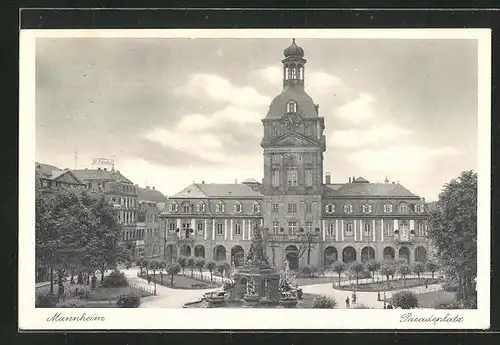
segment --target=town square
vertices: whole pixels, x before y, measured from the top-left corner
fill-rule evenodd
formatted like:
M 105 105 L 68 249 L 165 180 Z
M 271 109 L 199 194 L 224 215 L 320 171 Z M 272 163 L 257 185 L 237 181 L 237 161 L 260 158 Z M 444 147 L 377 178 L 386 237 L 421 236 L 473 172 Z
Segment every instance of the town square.
M 181 42 L 131 41 L 126 49 L 120 41 L 108 41 L 120 54 L 111 53 L 106 61 L 104 52 L 113 51 L 105 42 L 73 39 L 61 44 L 56 39 L 39 42 L 37 124 L 35 175 L 36 203 L 35 242 L 36 272 L 36 308 L 286 308 L 311 309 L 477 309 L 477 169 L 476 165 L 477 111 L 474 88 L 466 89 L 477 68 L 472 48 L 465 43 L 429 42 L 426 49 L 440 51 L 431 58 L 423 52 L 424 43 L 401 42 L 397 52 L 384 43 L 366 42 L 375 56 L 372 60 L 363 59 L 361 44 L 340 42 L 319 43 L 312 39 L 234 39 L 234 43 L 196 39 Z M 350 53 L 339 59 L 350 72 L 339 76 L 326 71 L 343 48 Z M 52 54 L 62 49 L 77 67 L 58 70 Z M 391 69 L 422 67 L 403 80 Z M 443 86 L 454 84 L 465 89 L 459 100 Z M 460 52 L 463 59 L 450 64 L 443 56 Z M 176 84 L 175 74 L 188 75 L 185 85 Z M 68 144 L 62 145 L 55 132 L 66 133 Z M 445 108 L 456 117 L 439 119 Z M 196 59 L 181 56 L 191 48 Z M 109 94 L 111 90 L 121 90 L 123 98 Z M 269 58 L 268 67 L 254 62 Z M 156 91 L 153 79 L 165 88 Z M 421 55 L 418 61 L 412 58 L 418 51 Z M 393 65 L 385 58 L 393 54 Z M 172 113 L 176 120 L 164 120 Z M 49 93 L 58 92 L 51 102 Z

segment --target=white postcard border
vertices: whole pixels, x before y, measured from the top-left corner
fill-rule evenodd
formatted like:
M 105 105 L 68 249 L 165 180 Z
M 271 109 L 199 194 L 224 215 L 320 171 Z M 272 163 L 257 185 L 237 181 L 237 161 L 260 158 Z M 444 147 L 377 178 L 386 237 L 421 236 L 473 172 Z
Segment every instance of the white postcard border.
M 20 30 L 20 54 L 19 179 L 19 303 L 19 328 L 23 330 L 38 329 L 42 330 L 89 329 L 95 330 L 124 329 L 152 330 L 159 329 L 314 329 L 488 329 L 490 324 L 490 181 L 491 65 L 491 31 L 487 29 L 325 29 L 215 29 L 166 29 L 160 30 L 132 29 L 96 30 Z M 102 38 L 109 37 L 146 38 L 297 38 L 390 39 L 478 39 L 478 132 L 478 276 L 477 280 L 478 310 L 443 310 L 421 309 L 410 310 L 290 309 L 150 309 L 143 308 L 133 309 L 47 309 L 35 308 L 35 237 L 34 233 L 35 213 L 34 183 L 35 141 L 35 41 L 37 37 L 89 37 Z M 58 312 L 65 316 L 80 317 L 84 312 L 86 317 L 104 317 L 103 321 L 77 321 L 67 322 L 47 321 Z M 402 322 L 402 316 L 409 313 L 414 321 Z M 462 318 L 459 323 L 456 317 Z

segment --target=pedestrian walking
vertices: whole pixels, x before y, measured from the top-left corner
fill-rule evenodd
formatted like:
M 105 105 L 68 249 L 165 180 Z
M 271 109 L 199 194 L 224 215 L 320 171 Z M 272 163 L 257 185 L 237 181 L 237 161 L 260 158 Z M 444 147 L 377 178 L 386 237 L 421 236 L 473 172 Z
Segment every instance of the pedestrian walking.
M 347 308 L 351 307 L 350 306 L 350 302 L 349 297 L 348 295 L 345 301 L 346 307 Z
M 425 284 L 425 288 L 428 289 L 428 284 L 426 279 Z
M 356 293 L 357 292 L 353 291 L 352 296 L 352 304 L 356 304 L 356 300 L 357 298 Z

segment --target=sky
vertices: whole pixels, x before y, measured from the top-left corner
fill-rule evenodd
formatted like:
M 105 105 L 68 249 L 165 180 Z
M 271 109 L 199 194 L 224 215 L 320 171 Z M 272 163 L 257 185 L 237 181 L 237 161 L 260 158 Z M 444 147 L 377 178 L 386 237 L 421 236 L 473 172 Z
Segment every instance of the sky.
M 271 102 L 282 90 L 282 68 L 283 50 L 290 45 L 292 39 L 86 38 L 36 38 L 36 161 L 62 168 L 92 168 L 92 158 L 114 158 L 116 169 L 140 186 L 154 186 L 168 196 L 179 191 L 192 182 L 231 183 L 249 178 L 263 179 L 263 159 L 260 144 L 263 133 L 262 123 Z M 296 43 L 305 50 L 305 90 L 319 106 L 319 113 L 325 120 L 327 145 L 323 170 L 331 174 L 333 182 L 347 182 L 350 176 L 361 176 L 372 182 L 397 181 L 414 193 L 429 200 L 436 200 L 442 186 L 465 170 L 477 170 L 478 74 L 477 41 L 450 39 L 297 39 Z

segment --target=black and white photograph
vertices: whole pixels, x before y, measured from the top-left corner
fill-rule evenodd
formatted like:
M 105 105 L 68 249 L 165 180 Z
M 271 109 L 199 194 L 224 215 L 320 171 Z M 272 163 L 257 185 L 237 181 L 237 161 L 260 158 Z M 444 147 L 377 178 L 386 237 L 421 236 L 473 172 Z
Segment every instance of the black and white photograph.
M 194 329 L 253 328 L 278 329 L 489 328 L 490 206 L 490 34 L 489 30 L 202 30 L 25 30 L 21 31 L 20 170 L 20 207 L 29 215 L 20 219 L 19 301 L 20 325 L 45 329 L 86 328 Z

